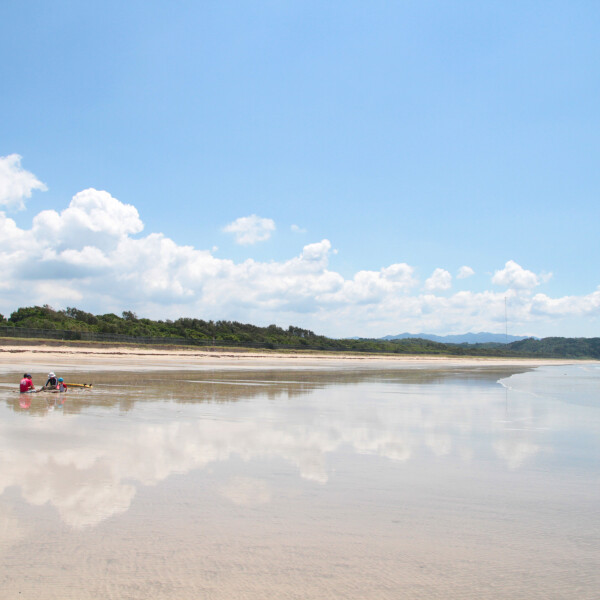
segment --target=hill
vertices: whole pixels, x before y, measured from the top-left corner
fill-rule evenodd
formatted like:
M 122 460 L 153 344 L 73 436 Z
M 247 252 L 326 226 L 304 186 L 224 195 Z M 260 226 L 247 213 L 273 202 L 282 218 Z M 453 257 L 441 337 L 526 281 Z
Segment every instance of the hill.
M 489 343 L 504 344 L 527 339 L 527 336 L 517 336 L 485 332 L 469 333 L 458 335 L 450 335 L 440 336 L 432 334 L 419 333 L 419 334 L 404 333 L 396 335 L 389 335 L 379 339 L 388 341 L 400 339 L 419 338 L 442 343 L 455 344 L 468 344 Z
M 47 305 L 19 308 L 7 319 L 0 315 L 0 336 L 75 340 L 80 339 L 106 341 L 108 335 L 112 340 L 140 343 L 156 343 L 158 339 L 170 343 L 208 345 L 306 349 L 414 355 L 524 357 L 600 359 L 600 338 L 545 338 L 540 340 L 533 338 L 522 339 L 508 343 L 487 342 L 481 343 L 443 343 L 435 340 L 413 337 L 390 339 L 333 339 L 293 325 L 285 329 L 274 324 L 263 327 L 231 321 L 206 321 L 194 318 L 181 318 L 174 321 L 139 318 L 132 311 L 124 311 L 121 316 L 112 313 L 96 315 L 73 308 L 55 310 Z

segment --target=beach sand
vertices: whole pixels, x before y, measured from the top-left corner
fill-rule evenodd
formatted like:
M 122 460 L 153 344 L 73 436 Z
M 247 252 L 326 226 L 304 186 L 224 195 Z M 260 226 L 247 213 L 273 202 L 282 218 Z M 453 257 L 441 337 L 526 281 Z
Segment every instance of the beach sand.
M 597 459 L 598 423 L 595 406 L 553 398 L 554 389 L 586 382 L 596 367 L 584 364 L 535 375 L 537 365 L 564 365 L 572 361 L 270 352 L 40 343 L 22 341 L 0 344 L 0 597 L 33 600 L 183 600 L 342 599 L 394 600 L 398 598 L 470 600 L 487 598 L 495 600 L 565 598 L 596 599 L 598 588 Z M 74 388 L 67 394 L 18 394 L 19 376 L 28 369 L 39 386 L 50 369 L 70 381 L 93 382 L 93 389 Z M 588 397 L 595 398 L 596 378 L 587 383 Z M 513 374 L 527 377 L 520 389 Z M 579 379 L 567 372 L 581 369 Z M 510 386 L 497 381 L 512 377 Z
M 404 368 L 433 367 L 510 366 L 529 367 L 570 364 L 582 361 L 559 359 L 436 356 L 428 355 L 403 355 L 289 351 L 285 352 L 221 348 L 199 350 L 179 347 L 174 348 L 139 346 L 109 346 L 89 344 L 40 344 L 9 341 L 0 343 L 0 366 L 5 370 L 59 369 L 63 368 L 93 370 L 97 369 L 134 370 L 204 369 L 209 368 L 229 369 L 234 368 L 250 369 L 255 368 L 322 368 L 326 369 L 347 368 Z

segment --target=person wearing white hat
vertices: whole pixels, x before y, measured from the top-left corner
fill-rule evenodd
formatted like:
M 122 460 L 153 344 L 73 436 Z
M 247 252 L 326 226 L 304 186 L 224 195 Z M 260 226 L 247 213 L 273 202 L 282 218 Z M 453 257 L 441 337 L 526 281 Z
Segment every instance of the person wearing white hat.
M 47 381 L 42 388 L 44 390 L 48 390 L 57 389 L 58 385 L 58 380 L 54 372 L 49 372 Z

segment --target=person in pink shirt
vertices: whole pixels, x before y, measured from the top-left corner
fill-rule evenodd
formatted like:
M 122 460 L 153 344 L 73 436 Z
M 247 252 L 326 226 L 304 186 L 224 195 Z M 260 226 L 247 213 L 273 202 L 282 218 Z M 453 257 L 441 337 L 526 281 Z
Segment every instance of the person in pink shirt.
M 20 383 L 20 393 L 24 393 L 32 391 L 35 391 L 35 387 L 32 381 L 32 377 L 29 373 L 25 373 Z

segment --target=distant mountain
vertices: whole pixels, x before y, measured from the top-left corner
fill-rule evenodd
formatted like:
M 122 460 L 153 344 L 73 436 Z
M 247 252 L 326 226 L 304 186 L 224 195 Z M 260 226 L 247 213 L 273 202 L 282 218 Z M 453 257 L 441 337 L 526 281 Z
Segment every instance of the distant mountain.
M 530 336 L 517 336 L 485 332 L 478 333 L 468 333 L 460 335 L 447 335 L 443 336 L 421 333 L 418 334 L 404 333 L 396 335 L 389 335 L 379 339 L 388 341 L 391 340 L 413 338 L 419 338 L 442 343 L 458 344 L 469 343 L 467 344 L 486 343 L 496 343 L 505 344 L 526 339 Z

